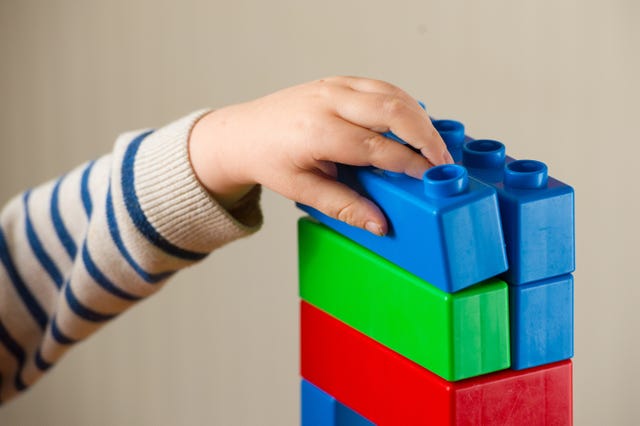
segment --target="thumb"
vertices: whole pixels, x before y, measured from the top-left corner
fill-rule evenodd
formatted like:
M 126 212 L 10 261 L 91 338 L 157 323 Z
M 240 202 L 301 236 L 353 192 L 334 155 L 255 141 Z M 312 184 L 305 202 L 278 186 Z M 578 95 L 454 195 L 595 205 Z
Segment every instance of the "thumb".
M 381 236 L 385 235 L 388 230 L 386 219 L 380 209 L 370 200 L 343 184 L 329 178 L 308 172 L 298 176 L 297 185 L 301 190 L 291 198 L 299 202 L 310 206 L 335 219 L 345 222 L 350 225 L 364 229 L 376 235 Z

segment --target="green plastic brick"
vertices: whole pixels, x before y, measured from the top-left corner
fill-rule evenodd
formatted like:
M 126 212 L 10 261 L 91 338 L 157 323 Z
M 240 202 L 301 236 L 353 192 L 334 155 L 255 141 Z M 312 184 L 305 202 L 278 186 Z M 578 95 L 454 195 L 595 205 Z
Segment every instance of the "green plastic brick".
M 310 218 L 303 218 L 298 221 L 299 248 L 300 297 L 304 300 L 447 380 L 454 381 L 508 368 L 510 364 L 509 351 L 508 285 L 498 279 L 491 279 L 453 294 L 444 292 Z

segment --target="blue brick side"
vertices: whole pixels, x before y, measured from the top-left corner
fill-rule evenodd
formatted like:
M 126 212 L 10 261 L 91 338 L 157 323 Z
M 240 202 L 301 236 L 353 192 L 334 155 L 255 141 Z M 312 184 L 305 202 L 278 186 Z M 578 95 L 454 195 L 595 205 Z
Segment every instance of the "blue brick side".
M 301 426 L 375 426 L 374 424 L 311 383 L 303 379 L 301 382 Z
M 533 367 L 571 358 L 574 352 L 574 284 L 572 275 L 566 275 L 519 286 L 510 286 L 511 364 L 511 368 L 517 370 Z
M 499 274 L 507 269 L 506 257 L 495 189 L 473 178 L 468 178 L 465 189 L 453 195 L 438 195 L 442 187 L 436 185 L 436 194 L 425 195 L 426 190 L 433 189 L 428 183 L 400 174 L 388 173 L 372 168 L 339 166 L 339 179 L 376 203 L 384 213 L 389 223 L 389 232 L 387 236 L 379 237 L 331 218 L 307 206 L 298 205 L 313 217 L 356 242 L 444 291 L 452 293 Z M 425 175 L 433 174 L 446 169 L 432 168 Z

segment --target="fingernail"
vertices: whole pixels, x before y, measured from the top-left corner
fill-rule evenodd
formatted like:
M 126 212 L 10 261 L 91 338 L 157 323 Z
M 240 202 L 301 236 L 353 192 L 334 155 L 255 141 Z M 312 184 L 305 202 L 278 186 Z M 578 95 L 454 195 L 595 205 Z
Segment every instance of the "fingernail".
M 381 227 L 376 223 L 372 221 L 368 221 L 365 225 L 365 229 L 375 235 L 379 236 L 383 236 L 384 234 Z

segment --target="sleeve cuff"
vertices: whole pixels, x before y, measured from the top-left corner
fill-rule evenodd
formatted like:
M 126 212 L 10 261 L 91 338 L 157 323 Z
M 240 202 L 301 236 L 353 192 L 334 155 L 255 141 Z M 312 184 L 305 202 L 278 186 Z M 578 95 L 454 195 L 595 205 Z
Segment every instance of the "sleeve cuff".
M 134 165 L 135 189 L 139 204 L 150 224 L 166 239 L 173 244 L 184 249 L 199 252 L 208 252 L 229 242 L 256 232 L 262 225 L 262 215 L 259 205 L 260 187 L 256 186 L 229 210 L 224 209 L 199 182 L 190 163 L 187 144 L 191 130 L 196 122 L 210 110 L 202 110 L 193 113 L 150 134 L 143 140 L 137 152 Z M 123 139 L 130 141 L 132 136 L 123 135 Z

